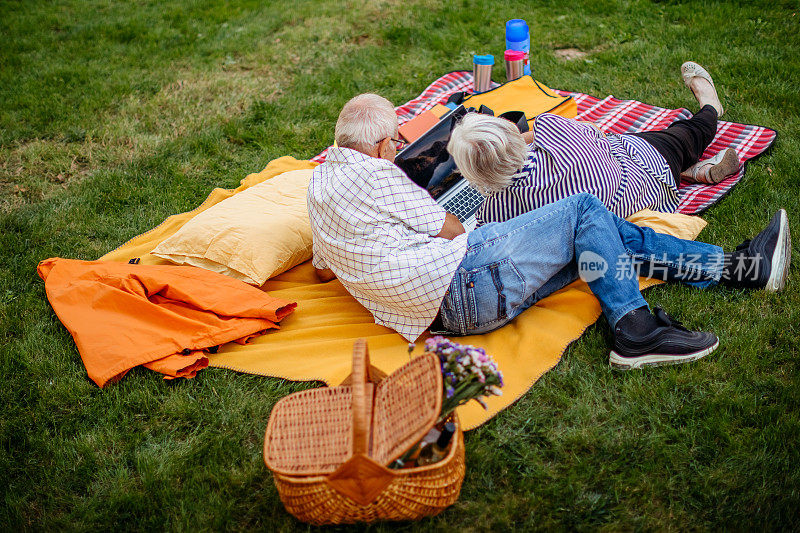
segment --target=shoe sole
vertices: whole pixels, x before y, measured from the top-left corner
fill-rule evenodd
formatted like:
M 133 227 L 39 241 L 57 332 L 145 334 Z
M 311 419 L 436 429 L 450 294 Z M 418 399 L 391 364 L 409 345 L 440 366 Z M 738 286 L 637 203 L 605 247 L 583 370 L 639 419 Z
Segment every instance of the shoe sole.
M 622 356 L 616 352 L 612 350 L 610 354 L 609 361 L 610 366 L 614 369 L 621 370 L 630 370 L 654 366 L 663 366 L 687 363 L 695 361 L 711 353 L 717 349 L 719 345 L 719 339 L 713 345 L 697 352 L 679 355 L 661 354 L 652 354 L 634 358 Z
M 724 180 L 728 176 L 736 172 L 739 168 L 739 159 L 735 149 L 729 148 L 723 152 L 719 162 L 718 162 L 711 167 L 709 171 L 709 177 L 712 184 L 716 184 Z
M 784 288 L 788 275 L 791 258 L 791 240 L 788 222 L 788 217 L 785 209 L 779 211 L 781 217 L 779 235 L 773 255 L 771 259 L 771 272 L 764 290 L 770 292 L 776 292 Z

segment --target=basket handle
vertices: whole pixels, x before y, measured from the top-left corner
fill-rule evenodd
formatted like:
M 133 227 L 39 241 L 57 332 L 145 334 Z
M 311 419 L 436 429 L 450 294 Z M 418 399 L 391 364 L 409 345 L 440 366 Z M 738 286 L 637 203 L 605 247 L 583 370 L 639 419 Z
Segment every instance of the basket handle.
M 366 384 L 369 379 L 369 369 L 370 365 L 368 349 L 366 339 L 361 338 L 355 341 L 353 351 L 352 391 L 353 437 L 353 455 L 367 455 L 368 449 L 368 431 L 369 423 L 366 419 L 367 407 Z
M 352 442 L 352 456 L 334 472 L 325 477 L 325 483 L 342 495 L 363 507 L 372 504 L 394 480 L 398 474 L 373 460 L 368 455 L 370 422 L 367 418 L 367 402 L 373 402 L 372 387 L 368 387 L 366 383 L 374 383 L 383 373 L 371 367 L 366 339 L 361 338 L 355 341 L 353 351 L 353 369 L 350 379 L 352 402 L 352 425 L 353 429 Z M 370 397 L 366 398 L 369 390 Z

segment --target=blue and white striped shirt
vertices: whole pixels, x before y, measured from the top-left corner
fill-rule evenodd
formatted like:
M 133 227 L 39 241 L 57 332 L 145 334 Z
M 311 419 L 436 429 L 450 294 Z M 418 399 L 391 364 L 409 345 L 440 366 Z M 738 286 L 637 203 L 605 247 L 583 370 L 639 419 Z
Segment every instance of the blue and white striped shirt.
M 645 140 L 632 135 L 604 134 L 595 126 L 551 114 L 541 114 L 533 124 L 534 139 L 529 148 L 528 157 L 523 166 L 514 176 L 510 187 L 488 196 L 477 213 L 478 225 L 491 222 L 502 222 L 545 205 L 578 193 L 587 192 L 596 196 L 610 211 L 623 218 L 643 209 L 650 209 L 663 212 L 674 212 L 679 202 L 679 192 L 666 160 Z

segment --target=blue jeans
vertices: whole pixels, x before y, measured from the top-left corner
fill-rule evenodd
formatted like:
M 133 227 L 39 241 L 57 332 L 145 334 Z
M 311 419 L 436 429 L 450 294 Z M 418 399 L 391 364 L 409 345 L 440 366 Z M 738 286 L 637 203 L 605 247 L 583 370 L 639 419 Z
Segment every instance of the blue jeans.
M 639 290 L 638 273 L 640 268 L 656 273 L 656 277 L 702 287 L 716 284 L 721 276 L 723 260 L 722 249 L 714 245 L 684 240 L 640 227 L 614 215 L 593 195 L 583 193 L 569 197 L 501 223 L 486 224 L 469 234 L 467 251 L 449 287 L 441 306 L 440 313 L 443 327 L 449 332 L 462 335 L 483 333 L 500 327 L 540 300 L 581 277 L 585 280 L 599 301 L 612 329 L 621 317 L 632 310 L 647 305 Z

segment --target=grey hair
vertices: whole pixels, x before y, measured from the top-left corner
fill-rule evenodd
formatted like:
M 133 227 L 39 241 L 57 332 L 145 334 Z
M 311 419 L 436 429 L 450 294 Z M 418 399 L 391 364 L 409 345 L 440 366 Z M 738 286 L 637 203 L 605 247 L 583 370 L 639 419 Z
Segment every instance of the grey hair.
M 365 153 L 370 153 L 378 142 L 388 137 L 397 136 L 398 122 L 397 116 L 390 101 L 376 94 L 365 93 L 354 97 L 345 104 L 340 113 L 335 128 L 335 140 L 338 146 L 353 149 Z
M 477 113 L 468 113 L 453 129 L 447 150 L 453 157 L 457 167 L 474 188 L 485 195 L 501 191 L 511 184 L 513 175 L 521 168 L 527 156 L 527 147 L 517 127 L 506 119 Z

